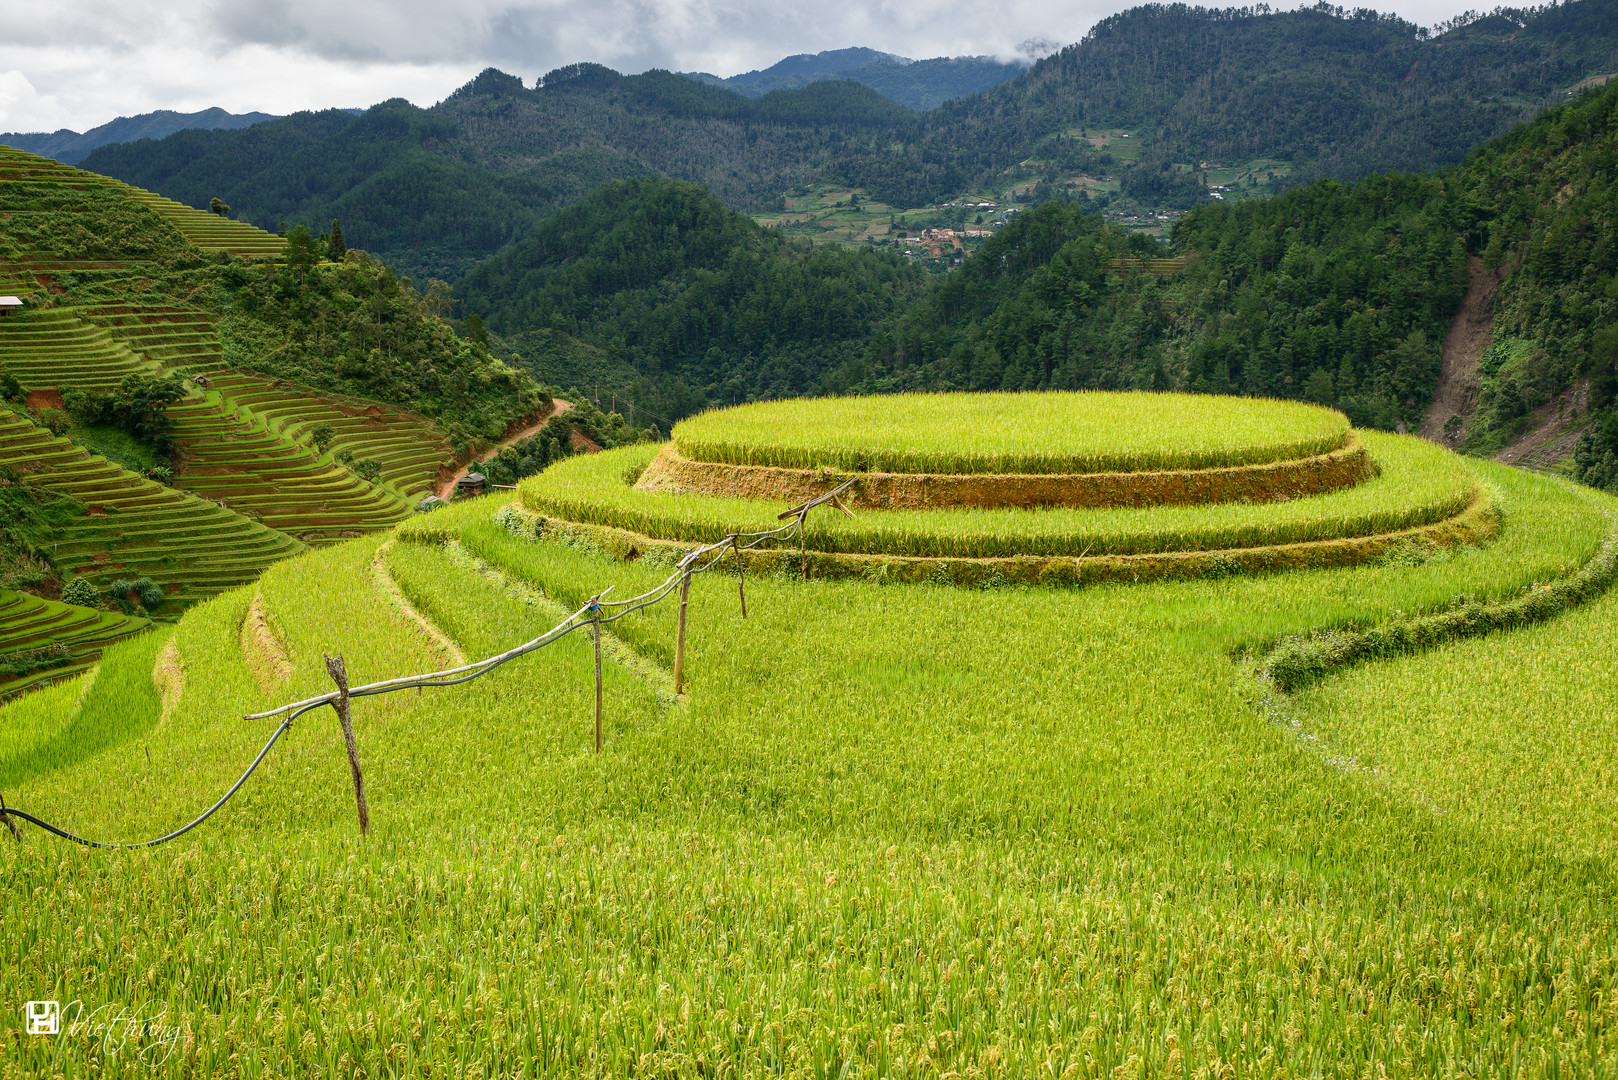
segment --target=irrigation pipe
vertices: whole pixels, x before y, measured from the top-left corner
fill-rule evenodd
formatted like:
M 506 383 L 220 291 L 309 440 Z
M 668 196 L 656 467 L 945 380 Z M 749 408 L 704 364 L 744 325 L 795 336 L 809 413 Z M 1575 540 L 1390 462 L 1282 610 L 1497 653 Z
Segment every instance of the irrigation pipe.
M 517 658 L 551 644 L 577 630 L 589 627 L 595 640 L 597 672 L 596 750 L 600 751 L 600 628 L 663 600 L 676 590 L 686 593 L 691 576 L 714 568 L 729 549 L 740 563 L 740 554 L 770 539 L 787 540 L 801 537 L 809 511 L 829 502 L 848 512 L 837 497 L 857 481 L 855 476 L 826 493 L 782 512 L 777 520 L 793 519 L 778 529 L 730 533 L 717 542 L 695 548 L 682 557 L 674 573 L 661 584 L 636 597 L 620 601 L 605 601 L 612 587 L 602 590 L 560 623 L 530 641 L 492 657 L 440 671 L 400 677 L 330 692 L 243 717 L 250 720 L 285 716 L 254 759 L 233 784 L 213 805 L 183 826 L 153 839 L 129 842 L 95 840 L 79 836 L 23 810 L 8 806 L 0 796 L 0 820 L 17 836 L 12 818 L 28 822 L 55 836 L 90 848 L 125 849 L 157 846 L 184 835 L 206 822 L 237 794 L 278 741 L 301 715 L 321 706 L 408 689 L 451 687 L 474 680 Z M 362 833 L 367 818 L 361 796 Z M 357 788 L 359 788 L 357 759 L 353 759 Z M 603 609 L 620 609 L 609 615 Z

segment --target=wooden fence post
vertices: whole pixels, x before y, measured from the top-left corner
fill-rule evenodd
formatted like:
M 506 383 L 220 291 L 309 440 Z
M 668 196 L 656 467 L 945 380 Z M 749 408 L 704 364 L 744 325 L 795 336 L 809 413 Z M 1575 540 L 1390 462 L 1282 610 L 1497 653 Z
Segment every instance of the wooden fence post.
M 691 577 L 690 555 L 682 563 L 684 570 L 681 582 L 677 628 L 676 648 L 673 674 L 674 692 L 677 696 L 683 693 L 684 677 L 684 661 L 688 600 Z
M 732 540 L 733 550 L 738 572 L 738 585 L 741 613 L 743 619 L 747 618 L 747 612 L 745 594 L 745 567 L 742 550 L 739 545 L 738 539 L 733 535 Z
M 335 658 L 324 656 L 327 671 L 338 687 L 338 697 L 331 703 L 339 718 L 343 731 L 355 793 L 360 831 L 364 835 L 368 832 L 369 818 L 356 742 L 351 720 L 349 688 L 344 661 L 341 654 Z
M 593 631 L 595 670 L 595 752 L 599 754 L 602 750 L 603 706 L 601 634 L 601 610 L 598 596 L 594 603 Z

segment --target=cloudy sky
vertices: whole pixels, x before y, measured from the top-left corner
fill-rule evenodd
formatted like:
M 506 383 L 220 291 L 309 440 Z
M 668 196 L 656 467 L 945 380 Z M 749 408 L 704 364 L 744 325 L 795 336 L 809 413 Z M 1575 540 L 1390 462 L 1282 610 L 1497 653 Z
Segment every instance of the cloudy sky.
M 992 54 L 1010 58 L 1027 41 L 1076 42 L 1097 19 L 1132 5 L 1124 0 L 1006 0 L 992 4 L 962 0 L 872 0 L 862 4 L 804 3 L 799 0 L 399 0 L 186 0 L 7 0 L 0 30 L 0 131 L 85 130 L 117 117 L 164 108 L 190 112 L 217 105 L 233 112 L 284 113 L 306 108 L 367 106 L 394 96 L 431 105 L 489 64 L 531 80 L 556 66 L 587 59 L 630 73 L 656 67 L 730 75 L 770 64 L 793 53 L 863 45 L 916 58 Z M 1376 6 L 1426 26 L 1459 10 L 1443 0 L 1401 0 Z

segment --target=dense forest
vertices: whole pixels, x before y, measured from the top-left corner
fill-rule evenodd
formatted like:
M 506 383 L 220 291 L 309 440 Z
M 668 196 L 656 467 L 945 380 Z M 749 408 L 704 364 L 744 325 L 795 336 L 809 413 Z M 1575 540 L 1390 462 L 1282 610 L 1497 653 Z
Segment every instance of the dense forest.
M 872 330 L 924 294 L 923 273 L 891 253 L 795 243 L 726 208 L 695 185 L 673 180 L 637 179 L 606 184 L 582 202 L 543 221 L 528 236 L 481 265 L 455 289 L 463 309 L 480 317 L 521 363 L 525 351 L 556 385 L 589 383 L 586 366 L 570 371 L 556 366 L 570 357 L 582 365 L 599 365 L 604 354 L 618 365 L 608 384 L 645 408 L 668 416 L 685 415 L 701 404 L 798 395 L 825 389 L 825 374 L 849 364 L 862 353 Z M 622 382 L 625 364 L 639 382 Z
M 1153 3 L 1098 22 L 1083 40 L 1042 61 L 1018 79 L 946 104 L 923 118 L 921 131 L 900 150 L 863 161 L 860 179 L 880 198 L 910 206 L 977 185 L 1009 168 L 1052 177 L 1070 172 L 1161 172 L 1166 165 L 1276 158 L 1288 164 L 1288 183 L 1323 175 L 1345 178 L 1392 170 L 1418 170 L 1457 162 L 1474 146 L 1529 118 L 1589 76 L 1618 71 L 1618 0 L 1582 0 L 1538 9 L 1503 9 L 1435 35 L 1393 16 L 1325 4 L 1285 13 L 1266 6 L 1219 10 Z M 1140 162 L 1122 170 L 1084 135 L 1120 128 L 1143 135 Z
M 822 81 L 753 98 L 661 70 L 627 77 L 590 63 L 555 70 L 532 84 L 490 69 L 429 110 L 390 100 L 357 117 L 337 110 L 299 114 L 238 131 L 199 131 L 98 149 L 85 165 L 200 207 L 217 196 L 263 227 L 343 219 L 351 241 L 413 278 L 457 281 L 477 262 L 604 182 L 647 174 L 697 182 L 731 209 L 762 211 L 798 185 L 822 180 L 861 185 L 874 197 L 897 206 L 921 207 L 978 189 L 1067 178 L 1111 176 L 1138 205 L 1181 209 L 1207 197 L 1203 166 L 1273 158 L 1276 189 L 1318 176 L 1351 178 L 1393 169 L 1420 170 L 1456 163 L 1472 147 L 1553 104 L 1586 78 L 1618 70 L 1618 0 L 1581 0 L 1551 8 L 1505 10 L 1431 34 L 1396 18 L 1324 5 L 1291 12 L 1151 5 L 1102 20 L 1085 38 L 1011 80 L 919 115 L 850 80 Z M 1097 136 L 1118 129 L 1137 133 L 1126 156 Z
M 688 77 L 724 87 L 754 98 L 775 90 L 798 88 L 817 81 L 836 79 L 858 82 L 915 111 L 927 111 L 947 100 L 971 94 L 1014 78 L 1024 70 L 1026 65 L 1000 62 L 989 56 L 941 57 L 917 61 L 865 48 L 851 48 L 790 56 L 766 69 L 746 72 L 724 79 L 705 73 L 687 73 Z
M 1467 448 L 1491 453 L 1523 429 L 1529 413 L 1579 378 L 1591 378 L 1590 407 L 1608 409 L 1618 388 L 1618 198 L 1618 85 L 1616 80 L 1475 151 L 1459 166 L 1438 174 L 1384 174 L 1350 184 L 1324 179 L 1272 198 L 1201 206 L 1175 224 L 1172 246 L 1188 260 L 1183 271 L 1159 277 L 1142 257 L 1163 254 L 1140 237 L 1123 235 L 1077 205 L 1053 200 L 1020 217 L 874 340 L 862 359 L 834 379 L 843 388 L 866 392 L 903 389 L 1167 388 L 1299 398 L 1338 406 L 1360 426 L 1414 426 L 1424 418 L 1439 371 L 1442 339 L 1467 289 L 1469 252 L 1504 277 L 1496 301 L 1494 342 L 1483 358 L 1478 412 L 1464 428 Z M 1582 468 L 1603 484 L 1618 444 L 1618 421 L 1601 420 L 1581 450 Z

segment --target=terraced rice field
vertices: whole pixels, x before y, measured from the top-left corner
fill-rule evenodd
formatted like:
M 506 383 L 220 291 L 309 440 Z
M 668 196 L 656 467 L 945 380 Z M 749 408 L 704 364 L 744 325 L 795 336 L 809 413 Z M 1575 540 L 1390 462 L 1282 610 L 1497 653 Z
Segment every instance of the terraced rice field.
M 1497 540 L 1357 567 L 1083 588 L 974 589 L 749 574 L 741 619 L 734 578 L 709 574 L 692 585 L 684 695 L 668 686 L 676 606 L 670 602 L 606 628 L 604 747 L 592 752 L 593 666 L 589 637 L 578 635 L 456 688 L 362 699 L 353 708 L 373 830 L 362 838 L 338 726 L 311 713 L 273 751 L 268 765 L 216 819 L 156 852 L 66 852 L 25 827 L 22 842 L 0 845 L 0 872 L 28 888 L 0 891 L 0 914 L 19 946 L 0 970 L 0 997 L 166 1004 L 171 1042 L 109 1060 L 95 1038 L 17 1039 L 0 1075 L 607 1075 L 794 1077 L 1606 1077 L 1618 1069 L 1618 897 L 1611 820 L 1618 813 L 1618 692 L 1602 666 L 1618 604 L 1611 595 L 1538 625 L 1338 672 L 1297 695 L 1268 693 L 1250 679 L 1253 658 L 1284 637 L 1319 627 L 1376 628 L 1468 598 L 1511 599 L 1582 570 L 1613 535 L 1618 500 L 1480 461 L 1478 480 L 1496 493 Z M 379 573 L 468 656 L 512 647 L 608 584 L 626 596 L 670 572 L 511 529 L 500 495 L 274 567 L 253 587 L 215 598 L 175 629 L 166 667 L 154 635 L 109 652 L 93 687 L 50 689 L 0 708 L 0 778 L 8 801 L 98 837 L 136 839 L 171 829 L 217 797 L 262 744 L 269 731 L 240 714 L 329 689 L 322 655 L 343 651 L 351 678 L 380 680 L 449 663 L 446 650 L 406 616 Z M 250 639 L 241 632 L 256 609 L 273 632 Z M 272 649 L 285 663 L 263 679 L 259 658 Z
M 84 316 L 105 329 L 132 351 L 170 370 L 190 374 L 218 366 L 222 355 L 221 344 L 215 320 L 209 313 L 194 308 L 129 304 L 106 304 L 84 309 Z
M 119 577 L 147 576 L 173 593 L 177 602 L 188 603 L 250 581 L 274 562 L 305 549 L 297 540 L 216 504 L 142 478 L 85 451 L 14 413 L 0 410 L 0 460 L 47 487 L 79 500 L 89 512 L 61 530 L 50 554 L 57 563 L 102 586 Z
M 206 392 L 193 386 L 191 398 L 168 409 L 184 459 L 175 484 L 205 498 L 225 503 L 306 542 L 327 542 L 390 526 L 403 519 L 452 455 L 430 423 L 399 410 L 361 402 L 341 402 L 291 384 L 277 384 L 217 368 L 222 354 L 216 325 L 209 313 L 184 307 L 108 304 L 87 308 L 43 308 L 0 320 L 0 370 L 15 374 L 26 390 L 50 388 L 112 389 L 130 372 L 212 372 Z M 345 451 L 382 466 L 377 484 L 370 483 L 335 459 Z M 329 425 L 337 434 L 322 451 L 309 444 L 313 429 Z
M 376 460 L 382 467 L 380 482 L 408 500 L 421 497 L 452 462 L 452 451 L 431 421 L 396 408 L 362 400 L 339 398 L 289 383 L 240 372 L 220 370 L 207 373 L 211 388 L 225 395 L 241 410 L 263 422 L 266 427 L 298 442 L 307 441 L 318 427 L 331 427 L 335 434 L 326 451 L 330 456 L 348 449 L 359 459 Z
M 0 655 L 32 652 L 54 646 L 65 647 L 70 658 L 61 665 L 18 674 L 0 671 L 0 698 L 42 683 L 70 677 L 92 667 L 108 645 L 148 629 L 149 620 L 93 610 L 0 588 Z
M 271 527 L 298 537 L 306 543 L 327 542 L 394 525 L 412 512 L 410 506 L 394 492 L 368 482 L 333 460 L 238 412 L 232 400 L 211 389 L 203 397 L 169 407 L 169 416 L 175 421 L 174 436 L 186 462 L 174 482 L 189 491 L 251 514 Z
M 224 251 L 238 256 L 271 258 L 281 256 L 286 243 L 282 238 L 244 222 L 232 221 L 210 212 L 195 209 L 141 188 L 119 183 L 130 196 L 161 215 L 172 224 L 193 244 L 204 249 Z
M 1361 484 L 1324 495 L 1276 503 L 1107 509 L 970 509 L 869 511 L 850 518 L 837 514 L 819 514 L 807 528 L 808 547 L 819 552 L 927 557 L 982 558 L 1033 556 L 1129 555 L 1173 551 L 1228 549 L 1340 539 L 1421 527 L 1455 516 L 1471 506 L 1478 494 L 1475 478 L 1462 459 L 1444 449 L 1413 438 L 1364 431 L 1362 436 L 1382 474 Z M 714 542 L 733 530 L 762 531 L 777 527 L 782 502 L 730 499 L 689 492 L 649 491 L 624 483 L 656 454 L 656 447 L 639 446 L 570 459 L 522 484 L 523 500 L 531 510 L 572 522 L 603 525 L 676 541 Z
M 147 190 L 9 147 L 0 146 L 0 181 L 106 187 L 122 192 L 163 218 L 196 247 L 227 252 L 244 257 L 278 257 L 283 251 L 285 243 L 283 239 L 247 223 L 231 221 L 209 212 L 192 208 Z M 121 264 L 86 261 L 64 261 L 57 263 L 38 263 L 36 269 L 56 271 L 119 268 Z
M 156 370 L 154 365 L 105 328 L 85 319 L 82 311 L 70 308 L 30 309 L 0 320 L 0 370 L 17 378 L 25 390 L 52 388 L 65 389 L 105 390 L 115 388 L 127 374 Z
M 668 449 L 640 446 L 570 460 L 522 483 L 522 503 L 537 517 L 533 527 L 578 530 L 616 551 L 644 553 L 718 541 L 734 532 L 762 533 L 778 526 L 781 510 L 848 479 L 858 514 L 817 514 L 790 542 L 763 541 L 778 554 L 764 566 L 795 564 L 800 574 L 900 574 L 908 580 L 940 576 L 962 583 L 996 580 L 1080 583 L 1113 578 L 1129 580 L 1345 564 L 1383 557 L 1395 545 L 1439 546 L 1476 541 L 1493 533 L 1491 494 L 1459 456 L 1412 437 L 1348 430 L 1346 418 L 1331 410 L 1281 403 L 1172 394 L 1021 394 L 1011 409 L 995 395 L 916 395 L 893 399 L 896 415 L 877 423 L 874 398 L 771 403 L 709 413 L 675 426 L 680 468 L 670 469 Z M 704 474 L 770 473 L 790 462 L 797 465 L 792 499 L 708 494 Z M 1298 477 L 1306 462 L 1338 461 L 1350 467 L 1307 489 L 1281 483 L 1255 499 L 1259 478 L 1276 474 Z M 828 456 L 838 461 L 966 470 L 961 474 L 868 473 L 804 467 Z M 943 434 L 996 417 L 1007 426 L 958 453 L 942 445 Z M 1205 409 L 1211 429 L 1176 442 L 1199 406 Z M 1048 470 L 1132 466 L 1133 471 L 1059 474 Z M 1051 487 L 1044 505 L 1019 501 L 1021 493 Z M 973 471 L 1011 465 L 1030 470 L 1019 476 Z M 978 503 L 953 500 L 957 485 L 977 491 Z M 894 510 L 888 492 L 902 487 L 908 500 Z M 1095 498 L 1063 500 L 1064 485 Z
M 1332 409 L 1302 403 L 1186 394 L 1083 392 L 882 395 L 853 398 L 788 399 L 707 412 L 675 424 L 671 442 L 690 461 L 792 468 L 951 474 L 1031 474 L 1125 472 L 1264 464 L 1326 453 L 1341 447 L 1348 434 L 1348 419 Z

